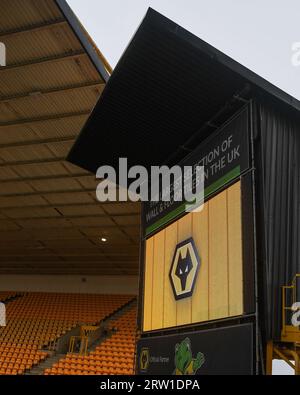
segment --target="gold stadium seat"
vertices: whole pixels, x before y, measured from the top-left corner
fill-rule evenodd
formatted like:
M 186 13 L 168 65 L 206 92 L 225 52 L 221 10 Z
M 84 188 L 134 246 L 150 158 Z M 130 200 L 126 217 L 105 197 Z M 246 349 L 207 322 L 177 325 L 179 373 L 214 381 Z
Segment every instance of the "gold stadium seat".
M 48 349 L 55 348 L 55 343 L 60 337 L 79 324 L 92 325 L 99 323 L 133 299 L 130 295 L 111 295 L 40 293 L 23 293 L 7 304 L 7 326 L 0 328 L 0 374 L 21 374 L 42 362 L 48 355 L 48 351 L 41 351 L 42 346 Z M 80 374 L 91 372 L 96 375 L 96 367 L 91 365 L 89 360 L 80 360 L 81 365 L 77 366 L 77 357 L 66 359 L 67 363 L 60 363 L 58 367 L 53 367 L 45 371 L 46 375 L 63 374 Z M 0 292 L 0 301 L 12 298 L 18 294 L 14 292 L 5 293 Z

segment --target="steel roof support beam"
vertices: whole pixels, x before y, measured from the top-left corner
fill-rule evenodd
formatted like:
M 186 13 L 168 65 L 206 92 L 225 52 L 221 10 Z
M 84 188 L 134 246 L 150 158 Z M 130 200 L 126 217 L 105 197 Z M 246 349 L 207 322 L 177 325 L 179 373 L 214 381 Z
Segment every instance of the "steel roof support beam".
M 65 162 L 66 158 L 62 157 L 55 157 L 57 158 L 40 159 L 34 160 L 16 161 L 10 162 L 0 163 L 0 167 L 16 166 L 20 166 L 38 164 L 43 164 L 48 165 L 46 164 L 54 163 Z
M 90 111 L 80 111 L 76 112 L 59 114 L 43 116 L 44 117 L 32 118 L 22 119 L 6 122 L 1 122 L 0 124 L 0 128 L 3 127 L 15 126 L 19 125 L 37 123 L 49 121 L 54 120 L 69 118 L 83 116 L 88 116 L 90 113 Z
M 42 96 L 60 93 L 68 92 L 91 87 L 91 88 L 95 87 L 103 87 L 105 86 L 103 82 L 101 81 L 90 81 L 92 82 L 87 82 L 80 84 L 76 84 L 68 86 L 60 87 L 56 87 L 49 89 L 40 89 L 42 90 L 36 89 L 33 91 L 16 94 L 0 97 L 0 103 L 3 102 L 7 103 L 7 102 L 19 100 L 19 99 L 30 98 L 34 97 L 36 95 Z
M 67 142 L 71 142 L 75 140 L 77 136 L 78 135 L 71 135 L 73 136 L 60 137 L 45 139 L 38 139 L 21 142 L 4 144 L 0 144 L 0 151 L 1 149 L 14 148 L 23 147 L 37 145 L 49 144 L 54 143 Z

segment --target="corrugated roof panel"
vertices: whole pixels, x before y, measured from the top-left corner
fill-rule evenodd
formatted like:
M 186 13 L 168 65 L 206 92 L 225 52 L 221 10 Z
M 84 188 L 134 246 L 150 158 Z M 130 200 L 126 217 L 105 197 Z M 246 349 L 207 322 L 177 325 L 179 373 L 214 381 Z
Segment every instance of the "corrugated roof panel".
M 19 142 L 23 142 L 35 140 L 37 138 L 37 134 L 32 129 L 30 125 L 14 125 L 10 126 L 1 126 L 0 129 L 0 146 L 1 148 L 1 144 L 5 144 Z
M 39 241 L 30 239 L 26 240 L 27 239 L 22 240 L 24 239 L 14 240 L 16 239 L 8 240 L 4 240 L 0 238 L 0 248 L 9 248 L 15 251 L 16 250 L 20 248 L 29 249 L 37 249 L 42 246 L 41 245 Z
M 4 231 L 17 230 L 21 228 L 12 221 L 8 220 L 0 220 L 0 231 Z
M 34 255 L 29 257 L 28 256 L 27 254 L 19 256 L 17 258 L 9 256 L 5 256 L 3 257 L 3 261 L 8 262 L 14 267 L 19 267 L 30 262 L 30 267 L 37 265 L 38 268 L 40 264 L 41 265 L 44 265 L 48 263 L 58 263 L 62 261 L 62 259 L 54 254 L 50 252 L 48 252 L 48 256 L 39 255 L 35 256 Z
M 29 67 L 21 67 L 18 69 L 0 69 L 0 76 L 1 80 L 0 91 L 1 95 L 4 96 L 27 93 L 28 92 L 38 92 L 44 90 L 48 90 L 55 87 L 69 86 L 86 82 L 90 82 L 91 83 L 99 80 L 99 75 L 86 55 L 75 58 L 77 59 L 63 59 L 59 61 L 35 64 L 34 64 Z
M 113 226 L 114 224 L 112 220 L 107 216 L 102 216 L 104 217 L 86 218 L 74 218 L 70 219 L 70 221 L 74 226 L 79 227 L 99 227 L 99 228 L 103 226 Z
M 72 145 L 72 142 L 74 141 L 70 141 L 66 142 L 59 142 L 47 144 L 47 148 L 57 157 L 66 158 L 67 155 Z
M 77 264 L 78 262 L 82 262 L 83 264 L 87 264 L 92 262 L 94 266 L 94 264 L 98 264 L 109 261 L 108 260 L 108 259 L 105 255 L 101 256 L 100 254 L 96 256 L 86 255 L 88 256 L 82 255 L 80 255 L 75 258 L 72 256 L 65 256 L 64 259 L 65 262 L 70 263 L 75 260 L 76 260 Z M 111 261 L 111 257 L 109 257 L 110 262 Z
M 71 173 L 69 174 L 76 174 L 76 175 L 81 172 L 83 173 L 81 174 L 87 174 L 87 175 L 91 173 L 89 173 L 85 170 L 79 167 L 68 162 L 64 162 L 64 165 L 67 170 Z
M 13 169 L 4 167 L 0 167 L 0 179 L 1 181 L 13 179 L 19 179 L 19 176 Z
M 88 193 L 82 192 L 83 193 L 79 192 L 80 193 L 62 193 L 47 195 L 47 199 L 51 205 L 52 204 L 60 205 L 67 204 L 90 203 L 94 203 L 94 200 Z
M 139 225 L 140 223 L 140 216 L 138 215 L 130 215 L 128 216 L 119 216 L 113 217 L 114 221 L 119 225 L 121 226 L 134 225 Z
M 82 178 L 79 179 L 79 183 L 85 188 L 90 189 L 95 191 L 96 194 L 96 189 L 100 181 L 101 180 L 96 180 L 95 176 L 91 175 L 93 176 L 89 176 Z
M 42 117 L 53 116 L 59 118 L 59 114 L 66 115 L 64 114 L 80 113 L 84 112 L 88 114 L 98 98 L 101 90 L 96 87 L 87 87 L 71 91 L 61 91 L 50 95 L 44 94 L 39 94 L 8 102 L 0 102 L 0 122 L 7 122 L 18 121 L 21 119 L 33 119 Z
M 74 254 L 65 263 L 58 257 L 66 251 L 83 248 L 94 253 L 93 258 L 97 263 L 102 255 L 99 234 L 109 229 L 111 249 L 115 243 L 124 254 L 131 245 L 131 240 L 119 230 L 96 200 L 95 193 L 85 192 L 96 187 L 95 182 L 79 177 L 89 173 L 64 161 L 71 144 L 80 131 L 103 88 L 103 80 L 107 81 L 109 67 L 88 36 L 64 0 L 3 0 L 1 4 L 0 25 L 0 42 L 1 30 L 12 33 L 1 37 L 8 49 L 8 68 L 0 67 L 0 180 L 11 180 L 1 185 L 0 196 L 0 249 L 0 255 L 5 256 L 0 265 L 0 272 L 19 273 L 50 272 L 49 260 L 60 263 L 53 272 L 71 272 Z M 86 269 L 85 259 L 82 255 L 82 266 L 77 262 L 76 270 L 83 273 Z M 59 253 L 53 252 L 50 257 L 48 247 L 60 249 Z M 26 252 L 27 248 L 32 257 L 30 264 Z M 91 236 L 85 235 L 83 231 L 90 232 Z M 5 217 L 9 215 L 12 219 L 8 221 Z M 68 219 L 63 215 L 76 218 Z M 16 231 L 19 226 L 24 229 Z
M 39 165 L 33 164 L 24 165 L 20 166 L 11 166 L 11 170 L 16 169 L 16 172 L 22 177 L 30 178 L 37 177 L 42 177 L 49 176 L 47 177 L 62 176 L 66 176 L 69 174 L 64 164 L 60 163 L 39 163 Z M 0 169 L 0 175 L 1 173 L 1 167 Z
M 22 208 L 8 209 L 2 210 L 5 215 L 11 218 L 19 218 L 19 219 L 31 217 L 33 218 L 46 217 L 60 217 L 60 213 L 53 208 L 50 207 L 38 208 L 31 207 L 30 209 Z
M 39 59 L 71 52 L 78 51 L 82 49 L 81 45 L 68 25 L 66 24 L 54 25 L 46 27 L 37 31 L 29 31 L 22 34 L 6 36 L 1 37 L 1 41 L 6 45 L 7 51 L 7 65 L 14 65 L 22 62 L 31 62 L 35 59 Z
M 91 246 L 89 247 L 91 248 L 75 248 L 77 247 L 71 248 L 57 248 L 53 249 L 54 252 L 60 255 L 78 256 L 81 255 L 91 255 L 99 253 L 101 254 L 101 249 L 99 246 L 95 245 Z
M 53 120 L 49 120 L 45 122 L 38 124 L 32 124 L 31 126 L 32 130 L 42 139 L 57 138 L 58 141 L 60 137 L 76 136 L 80 131 L 82 127 L 88 116 L 89 115 L 81 115 L 79 116 L 66 118 Z
M 129 236 L 134 238 L 137 239 L 137 243 L 139 240 L 141 235 L 140 234 L 140 227 L 138 226 L 130 226 L 132 227 L 128 227 L 122 228 Z
M 120 229 L 116 227 L 111 227 L 113 228 L 98 229 L 100 228 L 87 228 L 82 230 L 84 234 L 91 237 L 101 243 L 100 238 L 100 237 L 104 235 L 111 241 L 116 240 L 126 240 L 127 238 L 124 234 Z M 102 244 L 102 245 L 104 249 L 103 242 Z
M 60 179 L 54 179 L 42 180 L 30 181 L 30 185 L 34 188 L 34 190 L 41 192 L 57 191 L 64 190 L 69 191 L 76 190 L 80 190 L 81 188 L 80 184 L 74 179 L 67 177 L 66 178 Z
M 61 240 L 62 244 L 65 240 L 69 239 L 73 239 L 73 246 L 74 244 L 74 240 L 82 239 L 84 238 L 84 237 L 79 230 L 72 228 L 58 228 L 60 227 L 53 229 L 46 229 L 48 230 L 43 229 L 31 230 L 30 233 L 32 237 L 38 240 L 44 240 L 42 241 L 53 240 Z
M 16 223 L 21 227 L 25 229 L 42 229 L 40 230 L 51 228 L 68 228 L 72 227 L 72 223 L 71 223 L 67 220 L 63 218 L 55 218 L 51 219 L 44 219 L 24 220 L 16 220 Z
M 0 208 L 5 207 L 5 208 L 14 207 L 24 207 L 28 206 L 32 207 L 37 206 L 47 206 L 48 202 L 41 196 L 23 196 L 5 197 L 1 197 L 0 195 Z
M 88 215 L 88 216 L 93 215 L 103 215 L 104 213 L 103 209 L 101 207 L 99 203 L 98 205 L 92 206 L 79 206 L 63 207 L 57 206 L 57 210 L 61 213 L 66 216 L 79 216 L 79 215 L 83 216 Z
M 0 149 L 0 159 L 5 162 L 25 161 L 30 160 L 45 160 L 54 158 L 55 156 L 48 148 L 46 145 L 35 145 L 33 146 L 29 146 L 19 147 Z
M 0 129 L 0 149 L 2 144 L 13 144 L 20 143 L 20 145 L 30 142 L 37 142 L 39 139 L 42 144 L 44 140 L 56 138 L 58 142 L 60 138 L 73 137 L 70 141 L 74 139 L 74 136 L 78 135 L 88 115 L 82 115 L 71 117 L 45 121 L 37 123 L 19 125 L 1 126 Z
M 113 215 L 130 213 L 130 214 L 134 213 L 138 214 L 141 210 L 141 204 L 139 203 L 133 203 L 130 202 L 126 203 L 106 203 L 105 206 L 105 211 L 110 214 Z
M 0 240 L 3 241 L 3 240 L 8 241 L 19 241 L 32 240 L 33 238 L 31 234 L 28 231 L 22 230 L 15 231 L 11 231 L 4 232 L 3 230 L 0 234 Z
M 24 0 L 2 0 L 1 7 L 1 17 L 0 32 L 5 32 L 11 30 L 15 30 L 27 27 L 31 25 L 46 23 L 50 21 L 61 17 L 61 14 L 56 5 L 52 0 L 26 0 L 26 7 L 24 7 Z M 16 12 L 16 10 L 22 10 L 22 12 Z
M 55 239 L 44 240 L 43 243 L 46 247 L 48 247 L 52 249 L 57 248 L 70 248 L 74 247 L 75 244 L 77 248 L 93 248 L 93 243 L 89 240 L 85 238 L 81 238 L 81 239 L 77 238 L 63 239 L 57 239 L 59 238 Z M 82 234 L 81 237 L 83 237 Z
M 4 196 L 6 195 L 28 193 L 34 192 L 33 188 L 27 183 L 25 182 L 19 183 L 12 182 L 8 183 L 4 183 L 6 184 L 2 186 L 0 192 L 0 196 Z

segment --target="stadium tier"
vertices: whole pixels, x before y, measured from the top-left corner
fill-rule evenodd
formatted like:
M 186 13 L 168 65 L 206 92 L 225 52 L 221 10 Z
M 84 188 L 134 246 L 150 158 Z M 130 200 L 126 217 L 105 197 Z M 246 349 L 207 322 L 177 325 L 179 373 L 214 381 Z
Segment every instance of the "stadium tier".
M 133 296 L 123 295 L 68 294 L 44 293 L 29 293 L 20 296 L 13 292 L 4 295 L 5 299 L 12 297 L 15 298 L 6 305 L 7 317 L 7 326 L 0 328 L 0 375 L 12 375 L 29 373 L 32 368 L 37 366 L 51 355 L 48 351 L 56 352 L 57 343 L 60 338 L 76 327 L 83 325 L 97 325 L 127 305 L 133 300 Z M 132 341 L 125 351 L 131 351 L 131 367 L 133 364 L 134 346 L 134 337 L 129 336 L 127 328 L 121 318 L 115 324 L 120 326 L 120 335 L 127 337 Z M 135 325 L 134 312 L 125 313 L 130 323 L 132 333 L 135 333 Z

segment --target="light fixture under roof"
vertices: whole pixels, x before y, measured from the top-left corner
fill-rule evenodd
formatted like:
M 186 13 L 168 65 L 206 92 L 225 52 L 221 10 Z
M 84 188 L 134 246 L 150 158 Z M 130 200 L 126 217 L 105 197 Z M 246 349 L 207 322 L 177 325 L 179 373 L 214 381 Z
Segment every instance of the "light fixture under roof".
M 106 243 L 107 242 L 107 238 L 105 237 L 101 237 L 101 242 Z

